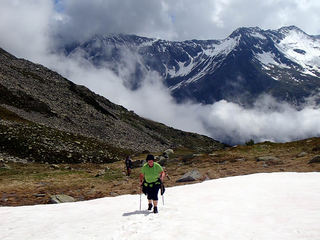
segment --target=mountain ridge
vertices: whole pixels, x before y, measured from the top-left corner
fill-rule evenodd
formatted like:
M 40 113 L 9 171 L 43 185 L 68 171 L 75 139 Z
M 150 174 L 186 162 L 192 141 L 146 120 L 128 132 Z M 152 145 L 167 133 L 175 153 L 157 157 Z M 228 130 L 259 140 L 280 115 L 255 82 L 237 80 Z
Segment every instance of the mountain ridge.
M 238 28 L 226 38 L 221 40 L 200 40 L 170 41 L 152 38 L 140 37 L 135 35 L 115 34 L 96 37 L 67 49 L 64 53 L 68 56 L 81 52 L 81 56 L 92 62 L 96 66 L 108 65 L 110 69 L 119 75 L 119 69 L 128 69 L 129 63 L 135 66 L 129 75 L 120 75 L 131 83 L 128 87 L 134 90 L 139 88 L 142 78 L 150 71 L 157 72 L 178 102 L 186 100 L 192 100 L 206 104 L 210 104 L 223 99 L 250 106 L 261 94 L 268 94 L 282 101 L 286 101 L 295 105 L 303 104 L 307 98 L 313 94 L 315 89 L 320 88 L 320 43 L 317 37 L 309 35 L 293 25 L 275 30 L 263 30 L 258 27 L 246 27 Z M 129 59 L 134 59 L 131 63 Z

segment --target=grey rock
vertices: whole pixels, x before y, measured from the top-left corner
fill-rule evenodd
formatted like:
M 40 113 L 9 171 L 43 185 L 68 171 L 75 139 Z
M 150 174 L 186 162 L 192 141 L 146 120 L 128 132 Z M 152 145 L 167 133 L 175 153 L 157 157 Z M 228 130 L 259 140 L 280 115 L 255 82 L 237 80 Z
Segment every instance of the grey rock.
M 164 156 L 162 157 L 169 158 L 170 156 L 171 155 L 175 152 L 171 149 L 168 149 L 164 151 L 162 155 Z
M 167 164 L 168 160 L 168 159 L 162 156 L 160 156 L 158 162 L 161 166 L 165 166 Z
M 298 154 L 297 157 L 300 158 L 298 157 L 303 157 L 309 155 L 305 152 L 302 152 Z
M 279 159 L 273 156 L 260 156 L 262 157 L 258 157 L 257 156 L 256 161 L 278 161 Z
M 320 145 L 313 147 L 312 150 L 313 151 L 315 152 L 320 151 Z
M 316 163 L 320 163 L 320 155 L 318 155 L 313 158 L 308 162 L 309 164 Z
M 55 169 L 59 169 L 60 168 L 59 165 L 55 164 L 51 164 L 50 167 L 51 168 Z
M 59 195 L 52 195 L 51 194 L 49 203 L 56 204 L 70 202 L 75 202 L 75 199 L 72 197 L 67 195 L 61 194 L 57 194 Z
M 199 180 L 201 177 L 201 175 L 199 171 L 195 169 L 191 171 L 184 174 L 181 178 L 176 181 L 177 182 L 186 182 Z
M 246 158 L 238 158 L 236 159 L 234 160 L 236 161 L 246 161 Z
M 12 168 L 10 166 L 4 163 L 0 163 L 0 167 L 1 169 L 5 169 L 9 170 Z
M 96 173 L 95 177 L 99 177 L 104 175 L 106 172 L 104 168 L 103 170 L 99 170 L 97 174 Z
M 205 155 L 203 154 L 194 154 L 191 156 L 195 157 L 199 157 Z
M 35 197 L 45 197 L 45 194 L 34 194 Z

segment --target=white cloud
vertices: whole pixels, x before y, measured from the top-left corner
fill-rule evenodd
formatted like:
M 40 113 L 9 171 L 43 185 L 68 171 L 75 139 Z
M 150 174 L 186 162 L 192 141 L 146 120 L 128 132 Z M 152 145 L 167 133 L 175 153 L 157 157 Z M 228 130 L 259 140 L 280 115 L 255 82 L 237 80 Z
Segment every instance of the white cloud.
M 223 100 L 212 105 L 208 111 L 209 117 L 204 119 L 204 123 L 211 135 L 213 137 L 232 144 L 244 143 L 252 138 L 255 142 L 267 141 L 283 142 L 306 138 L 320 135 L 320 128 L 319 124 L 320 118 L 320 109 L 311 105 L 299 110 L 286 103 L 280 103 L 275 101 L 272 97 L 266 95 L 258 99 L 253 108 L 247 109 L 237 104 L 228 102 Z
M 304 109 L 298 110 L 286 103 L 279 103 L 273 98 L 267 95 L 261 96 L 256 102 L 252 108 L 247 109 L 237 104 L 223 100 L 210 105 L 204 105 L 197 103 L 187 102 L 183 104 L 177 104 L 170 94 L 168 89 L 163 85 L 160 77 L 154 72 L 149 73 L 142 81 L 142 85 L 138 90 L 132 91 L 124 86 L 126 81 L 114 75 L 111 71 L 101 68 L 97 69 L 82 58 L 74 56 L 71 60 L 63 57 L 58 59 L 54 58 L 48 64 L 52 66 L 65 76 L 78 84 L 85 85 L 95 92 L 106 97 L 113 102 L 124 106 L 130 110 L 134 110 L 139 115 L 168 125 L 182 130 L 194 132 L 206 135 L 223 142 L 231 144 L 235 144 L 244 143 L 252 138 L 256 142 L 267 141 L 284 142 L 316 136 L 320 136 L 320 110 L 312 104 L 306 105 Z M 121 69 L 125 72 L 129 69 Z M 309 101 L 312 103 L 312 97 Z
M 53 2 L 50 0 L 1 0 L 0 5 L 0 47 L 20 57 L 31 59 L 36 61 L 38 57 L 44 55 L 50 44 L 50 30 L 51 18 L 54 14 L 53 6 Z
M 89 2 L 85 0 L 65 0 L 60 3 L 63 7 L 66 21 L 61 22 L 57 25 L 59 33 L 69 39 L 81 39 L 89 37 L 92 33 L 116 33 L 121 32 L 173 40 L 202 39 L 218 39 L 225 38 L 237 28 L 247 26 L 256 26 L 266 29 L 277 29 L 285 25 L 295 25 L 301 28 L 309 34 L 319 34 L 320 28 L 316 23 L 320 21 L 320 3 L 315 0 L 311 1 L 289 0 L 267 0 L 263 1 L 245 0 L 241 1 L 235 0 L 204 0 L 200 1 L 188 0 L 177 0 L 173 1 L 169 0 L 137 0 L 133 1 L 127 0 L 107 0 L 102 2 L 99 0 L 92 0 Z

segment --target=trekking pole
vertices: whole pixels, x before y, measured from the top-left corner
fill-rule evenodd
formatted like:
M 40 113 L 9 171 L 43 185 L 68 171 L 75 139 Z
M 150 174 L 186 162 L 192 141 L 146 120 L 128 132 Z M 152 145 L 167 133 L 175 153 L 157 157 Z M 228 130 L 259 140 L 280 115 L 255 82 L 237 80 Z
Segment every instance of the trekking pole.
M 161 180 L 161 184 L 160 187 L 161 189 L 162 201 L 164 207 L 164 186 L 162 181 Z
M 139 209 L 141 212 L 141 203 L 142 191 L 140 186 L 140 205 Z

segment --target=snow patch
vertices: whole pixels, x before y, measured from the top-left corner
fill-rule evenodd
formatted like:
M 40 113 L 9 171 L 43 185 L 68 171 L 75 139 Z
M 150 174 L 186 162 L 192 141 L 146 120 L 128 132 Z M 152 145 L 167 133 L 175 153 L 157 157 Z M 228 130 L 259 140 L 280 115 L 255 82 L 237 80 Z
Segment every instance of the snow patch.
M 213 57 L 219 55 L 228 55 L 238 44 L 240 40 L 240 37 L 235 37 L 237 38 L 228 38 L 224 40 L 223 40 L 218 44 L 213 44 L 208 48 L 203 50 L 204 53 L 208 56 Z
M 250 34 L 252 37 L 261 39 L 266 40 L 267 38 L 261 34 L 257 32 L 254 32 Z
M 304 69 L 302 72 L 308 75 L 317 76 L 311 71 L 315 66 L 318 70 L 320 66 L 320 41 L 313 38 L 307 35 L 302 32 L 293 30 L 287 32 L 286 36 L 281 40 L 279 44 L 277 44 L 277 48 L 285 54 L 287 58 L 303 67 Z M 294 50 L 297 49 L 304 52 L 304 55 Z
M 266 173 L 216 179 L 197 184 L 173 187 L 167 188 L 164 198 L 164 206 L 160 197 L 158 214 L 149 213 L 146 209 L 147 205 L 146 197 L 142 195 L 142 210 L 139 210 L 140 195 L 126 195 L 73 203 L 17 207 L 0 207 L 0 230 L 1 240 L 14 240 L 18 239 L 39 240 L 65 240 L 70 239 L 85 240 L 89 239 L 100 240 L 111 240 L 134 239 L 145 240 L 152 239 L 156 240 L 161 239 L 173 240 L 178 239 L 192 240 L 196 239 L 211 240 L 226 240 L 274 239 L 282 240 L 319 239 L 320 233 L 319 223 L 320 219 L 320 173 Z
M 256 54 L 256 59 L 260 61 L 263 65 L 270 67 L 276 66 L 282 68 L 289 68 L 291 67 L 285 64 L 277 62 L 277 57 L 271 52 L 264 52 L 264 51 L 261 53 Z

